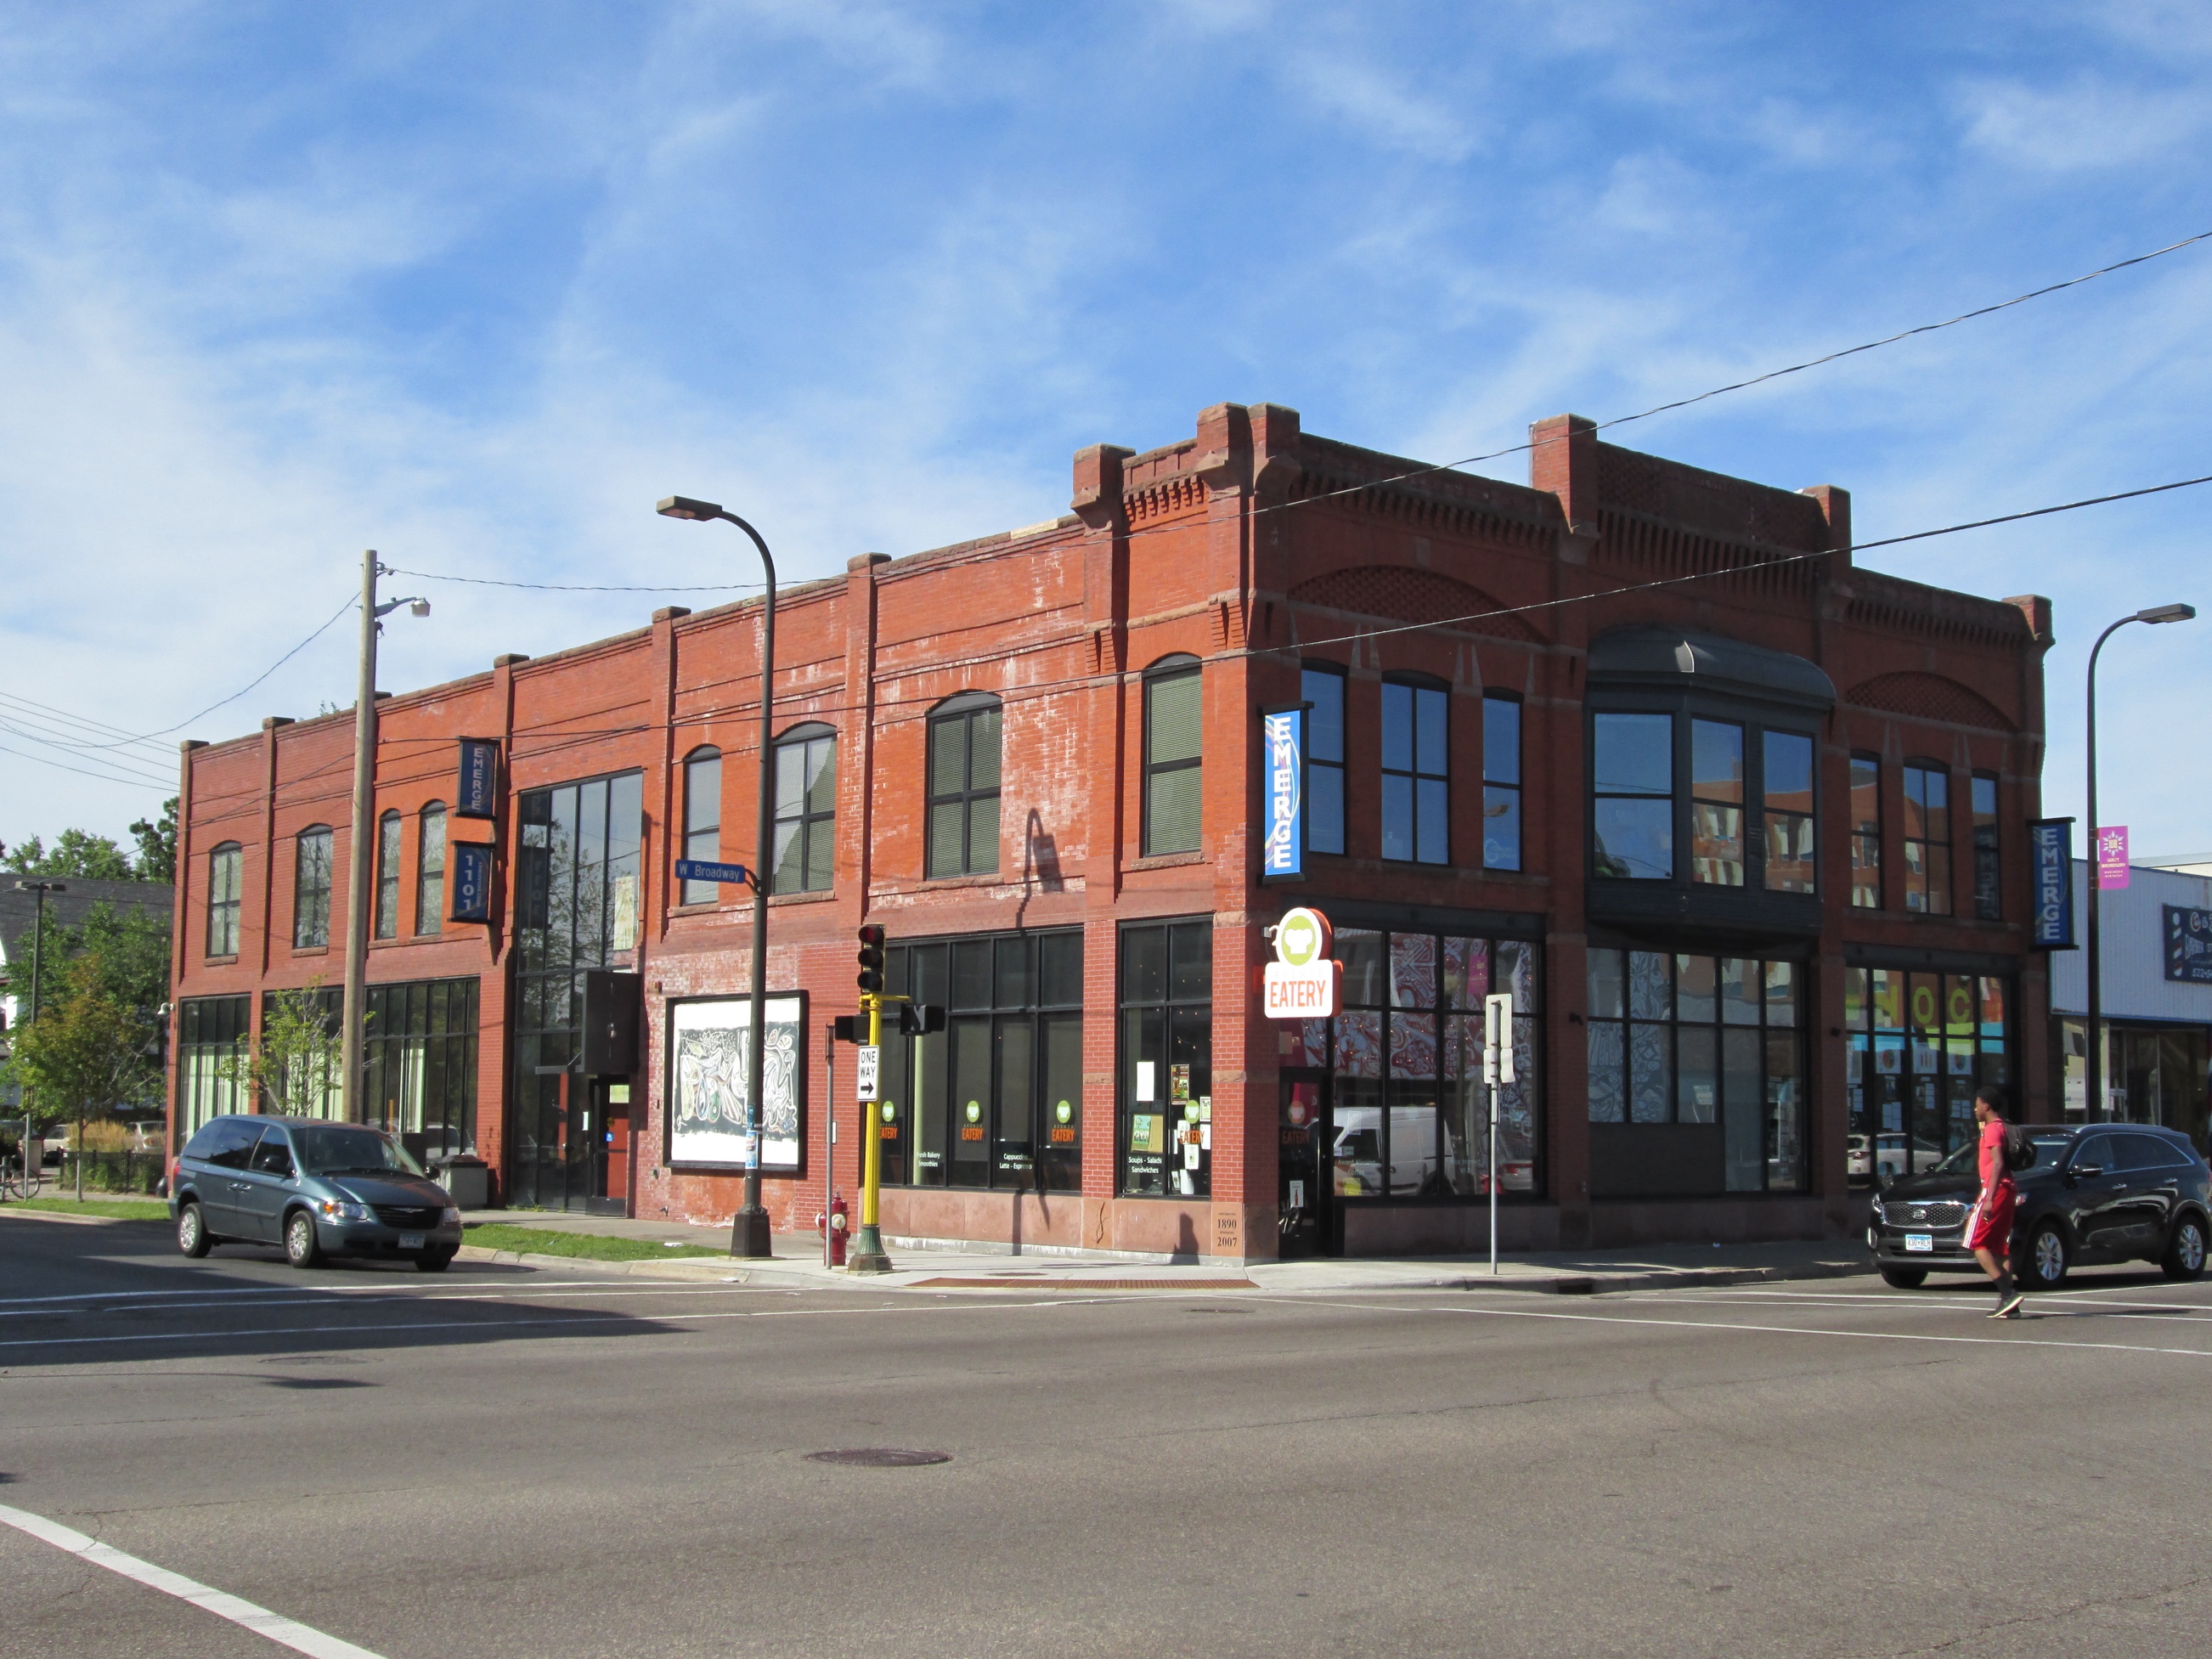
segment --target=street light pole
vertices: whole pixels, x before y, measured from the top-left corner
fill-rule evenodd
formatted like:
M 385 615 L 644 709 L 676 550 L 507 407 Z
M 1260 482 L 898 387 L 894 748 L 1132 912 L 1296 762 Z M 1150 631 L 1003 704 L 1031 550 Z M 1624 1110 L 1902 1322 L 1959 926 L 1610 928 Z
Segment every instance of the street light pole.
M 2103 646 L 2117 630 L 2130 623 L 2169 623 L 2194 619 L 2196 609 L 2183 603 L 2149 608 L 2117 620 L 2099 635 L 2091 652 L 2087 673 L 2087 808 L 2089 864 L 2087 902 L 2087 1011 L 2085 1121 L 2102 1121 L 2108 1115 L 2105 1097 L 2101 985 L 2100 895 L 2097 767 L 2096 665 Z
M 380 618 L 405 604 L 417 617 L 429 614 L 428 600 L 414 597 L 379 604 L 377 581 L 383 569 L 374 549 L 363 552 L 361 634 L 358 670 L 356 744 L 352 799 L 348 909 L 341 1035 L 341 1115 L 347 1122 L 364 1122 L 362 1042 L 364 1023 L 365 972 L 374 884 L 374 781 L 378 722 L 375 687 Z
M 733 1219 L 731 1254 L 737 1258 L 767 1259 L 773 1255 L 769 1219 L 761 1202 L 760 1158 L 763 1128 L 766 982 L 767 902 L 772 884 L 774 808 L 772 687 L 775 664 L 775 571 L 769 545 L 752 525 L 716 504 L 672 495 L 657 503 L 660 515 L 689 521 L 723 520 L 743 531 L 757 547 L 766 576 L 761 670 L 759 751 L 754 887 L 751 921 L 750 1020 L 750 1039 L 747 1058 L 748 1147 L 742 1206 Z

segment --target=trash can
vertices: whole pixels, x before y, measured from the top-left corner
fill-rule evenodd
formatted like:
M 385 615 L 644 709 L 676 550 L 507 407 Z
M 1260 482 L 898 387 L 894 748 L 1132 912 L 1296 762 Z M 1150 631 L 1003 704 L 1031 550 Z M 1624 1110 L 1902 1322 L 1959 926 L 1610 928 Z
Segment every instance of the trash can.
M 485 1208 L 489 1200 L 489 1164 L 483 1160 L 471 1154 L 460 1154 L 435 1160 L 431 1166 L 433 1174 L 447 1192 L 455 1206 L 463 1211 Z

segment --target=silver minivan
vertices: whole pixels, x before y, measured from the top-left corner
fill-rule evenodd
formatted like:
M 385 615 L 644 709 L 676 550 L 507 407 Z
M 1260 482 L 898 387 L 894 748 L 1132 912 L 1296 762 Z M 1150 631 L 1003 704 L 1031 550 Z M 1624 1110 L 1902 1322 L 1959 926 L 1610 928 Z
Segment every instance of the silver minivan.
M 179 1249 L 187 1256 L 204 1257 L 217 1243 L 281 1243 L 292 1267 L 308 1269 L 330 1255 L 404 1256 L 423 1272 L 441 1272 L 450 1265 L 462 1241 L 461 1216 L 447 1194 L 392 1136 L 368 1126 L 257 1115 L 215 1117 L 194 1133 L 176 1162 L 168 1202 Z

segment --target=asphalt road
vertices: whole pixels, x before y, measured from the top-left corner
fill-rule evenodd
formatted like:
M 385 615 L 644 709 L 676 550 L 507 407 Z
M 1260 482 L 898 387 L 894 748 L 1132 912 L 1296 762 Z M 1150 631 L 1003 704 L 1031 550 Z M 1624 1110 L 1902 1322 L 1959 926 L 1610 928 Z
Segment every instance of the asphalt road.
M 2212 1618 L 2201 1420 L 2212 1385 L 2212 1288 L 2106 1272 L 2000 1326 L 1971 1286 L 1900 1294 L 1870 1280 L 1567 1299 L 1520 1293 L 980 1295 L 775 1291 L 459 1267 L 441 1279 L 374 1267 L 293 1273 L 270 1252 L 231 1248 L 189 1263 L 155 1228 L 70 1226 L 0 1221 L 0 1502 L 380 1656 L 1411 1654 L 2123 1656 L 2201 1653 Z M 0 1526 L 0 1650 L 15 1656 L 257 1656 L 287 1650 L 191 1603 L 9 1526 Z M 875 1446 L 948 1452 L 933 1467 L 836 1468 L 806 1453 Z

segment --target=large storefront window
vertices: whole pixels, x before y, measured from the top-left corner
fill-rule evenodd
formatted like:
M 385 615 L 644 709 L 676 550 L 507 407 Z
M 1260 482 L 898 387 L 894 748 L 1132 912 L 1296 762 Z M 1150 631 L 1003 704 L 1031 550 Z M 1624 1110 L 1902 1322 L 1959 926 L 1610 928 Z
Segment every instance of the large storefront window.
M 516 969 L 509 1202 L 559 1208 L 592 1208 L 615 1197 L 606 1191 L 608 1145 L 600 1089 L 574 1070 L 580 1057 L 584 969 L 629 965 L 639 936 L 639 860 L 641 823 L 641 774 L 632 772 L 520 793 L 516 908 L 520 947 Z
M 264 1097 L 258 1108 L 245 1108 L 315 1120 L 337 1120 L 343 1113 L 340 1065 L 343 1046 L 343 989 L 317 984 L 263 994 L 261 1045 L 264 1060 L 270 1062 L 264 1083 Z
M 2157 1125 L 2187 1134 L 2201 1151 L 2208 1147 L 2208 1128 L 2212 1128 L 2212 1030 L 2202 1025 L 2133 1024 L 2107 1020 L 2104 1026 L 2106 1054 L 2102 1072 L 2106 1115 L 2111 1121 Z M 2069 1122 L 2083 1121 L 2087 1100 L 2087 1022 L 2069 1018 L 2060 1022 L 2061 1097 Z
M 234 1079 L 246 1051 L 251 1014 L 251 997 L 243 994 L 185 1000 L 179 1004 L 178 1038 L 177 1130 L 179 1144 L 212 1117 L 247 1109 L 242 1087 Z
M 1806 1180 L 1804 1023 L 1807 998 L 1802 967 L 1789 961 L 1594 948 L 1589 954 L 1589 1115 L 1593 1124 L 1695 1126 L 1696 1131 L 1665 1150 L 1671 1191 L 1802 1192 Z M 1607 1196 L 1635 1193 L 1635 1169 L 1607 1169 L 1604 1185 L 1626 1184 Z
M 1121 1190 L 1130 1196 L 1210 1197 L 1212 1115 L 1211 1082 L 1212 921 L 1202 919 L 1125 926 L 1121 932 L 1119 1063 L 1116 1096 L 1120 1105 Z
M 1538 945 L 1522 941 L 1345 928 L 1335 933 L 1337 958 L 1345 964 L 1344 1012 L 1334 1022 L 1304 1021 L 1285 1025 L 1279 1042 L 1285 1066 L 1333 1066 L 1332 1182 L 1337 1199 L 1457 1199 L 1486 1194 L 1488 1104 L 1482 1077 L 1484 999 L 1494 991 L 1515 997 L 1515 1084 L 1502 1088 L 1498 1108 L 1498 1184 L 1501 1193 L 1533 1192 L 1539 1187 Z
M 1972 1097 L 1984 1085 L 2011 1090 L 2013 1080 L 2010 1053 L 2012 981 L 2007 978 L 1853 966 L 1844 969 L 1846 1075 L 1850 1115 L 1846 1167 L 1849 1182 L 1856 1187 L 1928 1169 L 1975 1137 Z
M 895 944 L 886 954 L 887 986 L 892 993 L 948 1009 L 944 1032 L 884 1042 L 878 1109 L 883 1180 L 889 1184 L 1079 1191 L 1082 1127 L 1082 934 L 1079 930 Z
M 377 985 L 367 988 L 368 1026 L 364 1036 L 367 1113 L 369 1120 L 397 1135 L 417 1158 L 433 1158 L 475 1150 L 477 980 L 464 979 Z

